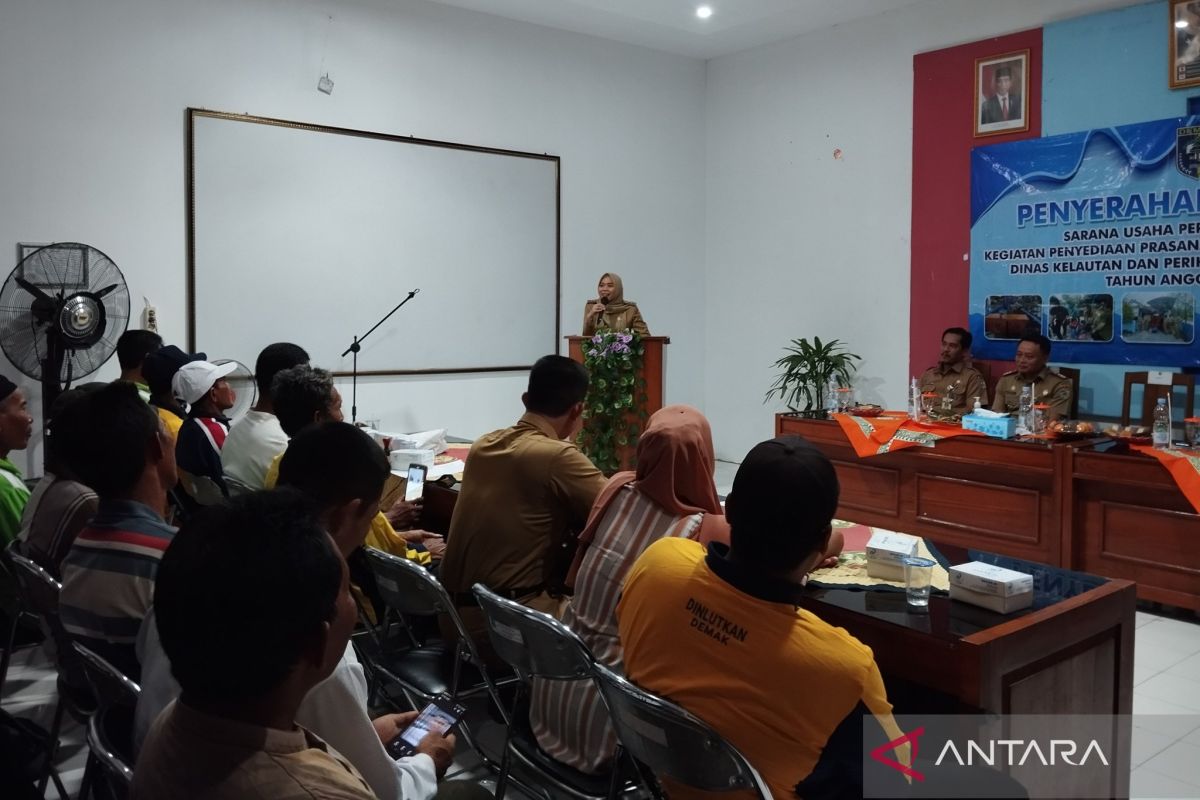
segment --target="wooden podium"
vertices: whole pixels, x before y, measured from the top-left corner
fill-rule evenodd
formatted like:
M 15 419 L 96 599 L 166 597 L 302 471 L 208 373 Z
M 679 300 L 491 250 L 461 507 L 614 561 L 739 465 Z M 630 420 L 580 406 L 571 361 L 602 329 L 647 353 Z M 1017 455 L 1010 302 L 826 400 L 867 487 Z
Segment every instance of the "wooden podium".
M 645 411 L 650 415 L 663 407 L 664 359 L 664 347 L 670 343 L 670 338 L 665 336 L 648 336 L 642 338 L 644 352 L 642 370 L 638 376 L 646 381 L 645 393 L 646 399 Z M 566 337 L 569 348 L 569 358 L 583 364 L 582 343 L 591 337 L 573 335 Z M 636 444 L 632 443 L 621 451 L 621 461 L 623 468 L 633 468 Z

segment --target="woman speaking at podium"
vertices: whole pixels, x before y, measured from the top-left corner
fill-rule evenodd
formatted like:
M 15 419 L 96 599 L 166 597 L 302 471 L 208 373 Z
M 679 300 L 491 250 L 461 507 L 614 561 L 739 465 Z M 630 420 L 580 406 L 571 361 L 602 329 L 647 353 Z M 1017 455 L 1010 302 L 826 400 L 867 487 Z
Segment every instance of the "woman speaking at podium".
M 648 336 L 650 332 L 636 304 L 623 298 L 623 285 L 621 279 L 617 274 L 609 272 L 601 276 L 598 286 L 598 299 L 589 301 L 585 309 L 582 336 L 592 336 L 599 330 L 607 330 L 620 331 L 628 329 L 641 336 Z

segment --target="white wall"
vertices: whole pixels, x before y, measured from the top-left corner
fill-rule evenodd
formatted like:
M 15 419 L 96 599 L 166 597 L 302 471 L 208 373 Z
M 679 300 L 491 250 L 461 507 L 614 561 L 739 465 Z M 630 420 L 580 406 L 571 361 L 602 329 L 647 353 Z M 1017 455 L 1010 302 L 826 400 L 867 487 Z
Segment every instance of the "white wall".
M 193 106 L 552 154 L 562 157 L 562 332 L 572 333 L 601 272 L 619 271 L 656 332 L 673 335 L 666 388 L 671 399 L 701 403 L 703 388 L 704 63 L 695 60 L 412 0 L 368 3 L 303 0 L 6 0 L 0 7 L 0 250 L 0 278 L 12 269 L 17 241 L 85 241 L 106 252 L 122 268 L 131 289 L 135 323 L 145 295 L 156 305 L 164 338 L 182 344 L 185 338 L 184 108 Z M 359 383 L 359 418 L 380 418 L 386 427 L 409 430 L 441 425 L 468 437 L 509 423 L 518 416 L 525 375 L 479 375 L 442 379 L 367 380 Z M 375 322 L 380 304 L 368 296 L 360 308 L 329 309 L 345 317 L 346 340 Z M 497 333 L 502 336 L 504 317 L 522 313 L 521 297 L 496 297 Z M 326 69 L 336 83 L 332 97 L 316 92 L 316 79 Z M 37 397 L 36 385 L 1 361 L 2 370 Z M 40 449 L 34 446 L 19 465 L 40 473 Z M 337 275 L 333 264 L 327 274 L 306 276 L 315 291 Z M 428 348 L 453 331 L 454 308 L 447 308 L 447 333 L 430 334 Z M 108 380 L 117 374 L 115 358 L 94 377 Z M 253 325 L 255 320 L 229 319 L 227 325 Z
M 842 339 L 864 359 L 856 383 L 859 399 L 903 408 L 907 385 L 912 145 L 912 62 L 913 54 L 1042 25 L 1050 21 L 1124 3 L 1089 0 L 1011 0 L 1001 3 L 934 0 L 788 41 L 708 61 L 707 103 L 705 410 L 711 421 L 719 457 L 738 461 L 755 442 L 771 437 L 777 400 L 765 405 L 762 397 L 774 378 L 772 364 L 788 341 L 800 336 Z

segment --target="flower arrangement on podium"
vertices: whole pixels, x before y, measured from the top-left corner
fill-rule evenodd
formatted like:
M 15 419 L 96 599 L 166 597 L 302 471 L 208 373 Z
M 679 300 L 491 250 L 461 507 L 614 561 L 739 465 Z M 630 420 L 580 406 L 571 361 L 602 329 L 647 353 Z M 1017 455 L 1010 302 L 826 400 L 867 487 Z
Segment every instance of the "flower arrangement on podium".
M 630 331 L 601 331 L 582 342 L 583 362 L 588 371 L 590 380 L 584 413 L 584 423 L 578 439 L 579 447 L 603 473 L 611 474 L 622 468 L 622 450 L 635 445 L 646 417 L 646 382 L 642 374 L 644 349 L 640 336 Z

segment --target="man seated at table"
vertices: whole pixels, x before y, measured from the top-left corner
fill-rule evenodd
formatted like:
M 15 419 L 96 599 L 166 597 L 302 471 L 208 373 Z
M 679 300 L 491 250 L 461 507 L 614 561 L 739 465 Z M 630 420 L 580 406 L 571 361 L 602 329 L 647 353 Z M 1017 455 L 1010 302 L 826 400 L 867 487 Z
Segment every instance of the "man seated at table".
M 873 652 L 842 628 L 833 627 L 799 605 L 804 577 L 820 562 L 830 539 L 839 493 L 838 479 L 829 460 L 801 437 L 784 436 L 755 445 L 738 469 L 725 509 L 730 528 L 730 546 L 713 542 L 707 549 L 693 540 L 667 537 L 652 544 L 634 565 L 625 583 L 617 614 L 627 677 L 639 686 L 674 701 L 703 719 L 746 756 L 776 797 L 862 797 L 863 714 L 880 714 L 883 730 L 877 732 L 886 742 L 899 734 Z M 696 796 L 672 785 L 671 797 Z
M 472 632 L 477 644 L 488 652 L 486 628 L 470 590 L 473 583 L 482 582 L 496 593 L 557 617 L 563 599 L 560 590 L 573 552 L 574 536 L 583 529 L 593 502 L 605 483 L 604 476 L 572 442 L 579 429 L 589 381 L 585 367 L 563 356 L 547 355 L 538 360 L 531 371 L 527 391 L 521 397 L 527 411 L 514 426 L 483 435 L 470 448 L 461 489 L 450 527 L 439 578 L 460 607 L 463 621 Z
M 982 374 L 967 363 L 972 343 L 972 334 L 961 327 L 946 328 L 942 336 L 939 363 L 921 374 L 918 385 L 922 393 L 935 393 L 941 398 L 950 398 L 950 412 L 959 416 L 969 413 L 973 409 L 976 398 L 985 408 L 988 403 L 986 384 Z M 944 408 L 940 400 L 934 407 Z
M 1047 367 L 1047 361 L 1051 351 L 1051 341 L 1041 334 L 1031 334 L 1021 338 L 1018 344 L 1015 358 L 1016 370 L 1004 373 L 998 382 L 992 411 L 1013 413 L 1019 411 L 1022 388 L 1031 385 L 1034 404 L 1048 404 L 1047 421 L 1069 416 L 1074 388 L 1071 380 Z

